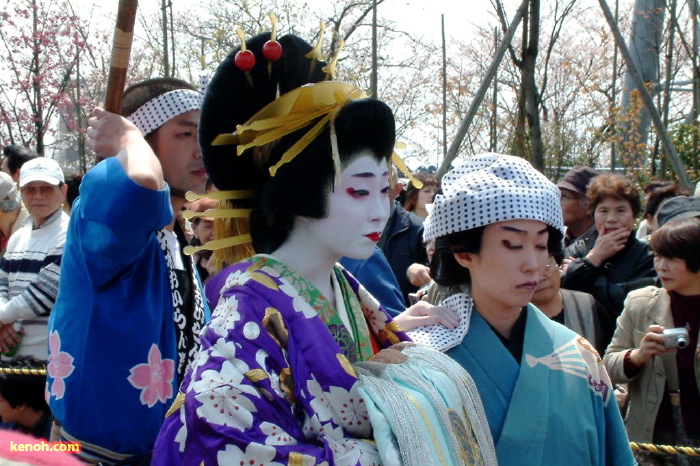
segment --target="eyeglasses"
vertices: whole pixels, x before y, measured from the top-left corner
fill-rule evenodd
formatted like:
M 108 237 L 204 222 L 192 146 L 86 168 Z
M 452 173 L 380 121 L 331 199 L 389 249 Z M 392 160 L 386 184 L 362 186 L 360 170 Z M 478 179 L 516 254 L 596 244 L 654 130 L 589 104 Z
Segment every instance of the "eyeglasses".
M 21 191 L 24 196 L 29 197 L 34 196 L 40 193 L 43 196 L 48 196 L 52 194 L 57 187 L 49 185 L 40 185 L 38 186 L 25 186 L 21 188 Z
M 561 196 L 560 198 L 562 201 L 567 200 L 577 200 L 582 199 L 582 196 L 581 196 L 577 194 L 564 191 L 561 191 Z

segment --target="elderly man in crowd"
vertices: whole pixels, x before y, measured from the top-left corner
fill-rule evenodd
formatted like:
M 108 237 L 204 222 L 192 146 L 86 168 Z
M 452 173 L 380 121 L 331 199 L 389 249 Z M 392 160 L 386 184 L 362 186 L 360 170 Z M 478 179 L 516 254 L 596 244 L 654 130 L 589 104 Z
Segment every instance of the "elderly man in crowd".
M 48 359 L 48 321 L 57 297 L 63 249 L 70 218 L 61 210 L 67 189 L 61 167 L 55 160 L 39 157 L 29 161 L 23 166 L 19 181 L 23 201 L 29 213 L 28 222 L 13 234 L 8 242 L 7 249 L 0 263 L 0 322 L 3 326 L 0 332 L 0 349 L 5 352 L 18 345 L 17 354 L 37 357 L 44 360 Z

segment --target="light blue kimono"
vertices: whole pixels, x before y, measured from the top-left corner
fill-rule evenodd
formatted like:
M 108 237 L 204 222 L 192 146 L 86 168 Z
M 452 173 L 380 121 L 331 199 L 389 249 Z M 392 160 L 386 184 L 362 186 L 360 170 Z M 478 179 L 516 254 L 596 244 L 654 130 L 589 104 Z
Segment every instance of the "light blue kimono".
M 474 380 L 482 399 L 495 445 L 499 465 L 635 465 L 610 380 L 598 354 L 587 341 L 562 325 L 552 321 L 533 306 L 528 305 L 522 360 L 519 364 L 487 323 L 477 312 L 472 312 L 468 332 L 462 343 L 445 352 L 466 368 Z

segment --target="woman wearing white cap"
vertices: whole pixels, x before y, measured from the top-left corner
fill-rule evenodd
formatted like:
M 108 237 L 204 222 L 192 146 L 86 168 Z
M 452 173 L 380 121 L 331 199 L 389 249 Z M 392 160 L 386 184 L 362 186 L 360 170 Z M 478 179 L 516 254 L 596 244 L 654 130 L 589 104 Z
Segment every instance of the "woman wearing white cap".
M 618 465 L 634 463 L 618 408 L 613 397 L 612 385 L 598 354 L 586 340 L 565 327 L 551 320 L 529 303 L 548 262 L 549 251 L 561 250 L 563 227 L 559 189 L 522 158 L 495 154 L 483 154 L 472 158 L 465 164 L 445 175 L 442 181 L 443 194 L 437 196 L 431 213 L 425 223 L 425 241 L 436 239 L 436 250 L 431 263 L 432 276 L 440 286 L 460 286 L 468 292 L 451 295 L 442 303 L 458 310 L 462 319 L 458 329 L 446 329 L 441 326 L 425 327 L 409 333 L 416 342 L 429 344 L 445 352 L 466 368 L 475 381 L 483 402 L 496 449 L 499 464 L 545 464 Z

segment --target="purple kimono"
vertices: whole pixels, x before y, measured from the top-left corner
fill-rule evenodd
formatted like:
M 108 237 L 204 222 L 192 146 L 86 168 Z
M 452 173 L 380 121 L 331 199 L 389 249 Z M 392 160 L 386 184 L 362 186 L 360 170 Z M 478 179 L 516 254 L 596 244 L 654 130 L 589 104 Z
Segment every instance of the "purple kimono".
M 338 325 L 337 312 L 311 283 L 270 256 L 259 255 L 230 267 L 210 280 L 207 286 L 208 299 L 215 309 L 212 320 L 201 334 L 202 347 L 194 361 L 166 418 L 156 443 L 153 458 L 153 465 L 280 464 L 329 464 L 366 465 L 380 463 L 364 401 L 358 396 L 359 380 L 351 363 L 366 359 L 373 354 L 372 341 L 381 349 L 409 339 L 370 295 L 338 265 L 334 271 L 355 336 L 351 337 L 346 325 Z M 365 337 L 357 338 L 357 328 Z

